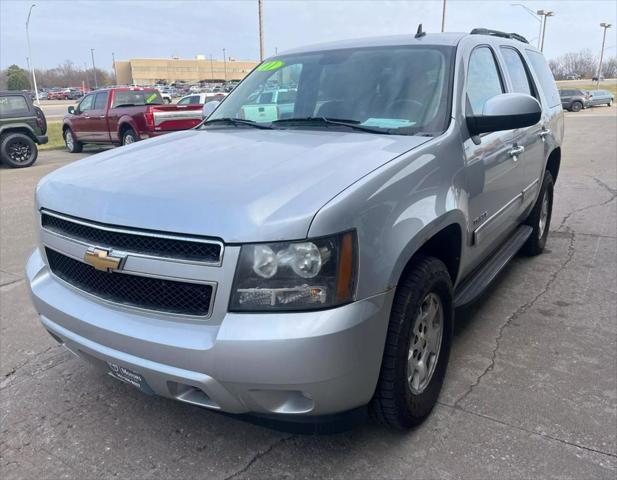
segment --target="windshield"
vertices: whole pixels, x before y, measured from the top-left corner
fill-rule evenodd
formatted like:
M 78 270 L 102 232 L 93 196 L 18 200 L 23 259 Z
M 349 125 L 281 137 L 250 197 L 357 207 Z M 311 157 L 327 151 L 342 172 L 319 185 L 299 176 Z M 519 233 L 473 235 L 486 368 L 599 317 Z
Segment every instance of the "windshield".
M 316 52 L 275 57 L 260 65 L 233 91 L 207 120 L 239 119 L 286 128 L 332 128 L 331 124 L 320 122 L 305 123 L 296 121 L 323 118 L 343 121 L 371 128 L 366 131 L 411 134 L 419 132 L 441 132 L 447 128 L 449 113 L 449 96 L 453 47 L 425 46 L 389 46 Z
M 123 106 L 163 105 L 164 103 L 162 96 L 158 90 L 120 90 L 114 92 L 114 98 L 112 108 Z

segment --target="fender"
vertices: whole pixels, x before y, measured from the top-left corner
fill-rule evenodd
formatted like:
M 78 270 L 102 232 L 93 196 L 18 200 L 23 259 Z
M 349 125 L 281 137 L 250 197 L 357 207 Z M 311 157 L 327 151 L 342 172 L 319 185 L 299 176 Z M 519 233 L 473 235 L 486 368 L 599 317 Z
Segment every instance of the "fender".
M 120 143 L 122 140 L 122 136 L 120 132 L 124 129 L 127 125 L 134 130 L 138 137 L 140 136 L 141 132 L 136 123 L 133 117 L 129 115 L 124 115 L 119 118 L 115 135 L 116 138 L 112 138 L 112 141 Z

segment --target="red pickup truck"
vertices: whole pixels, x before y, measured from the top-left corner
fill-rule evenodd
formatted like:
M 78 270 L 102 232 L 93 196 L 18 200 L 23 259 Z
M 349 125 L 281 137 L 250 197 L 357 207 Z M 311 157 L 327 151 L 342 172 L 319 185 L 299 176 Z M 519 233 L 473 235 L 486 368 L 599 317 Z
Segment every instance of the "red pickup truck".
M 202 120 L 202 105 L 166 105 L 160 93 L 157 89 L 127 87 L 103 89 L 92 92 L 84 96 L 76 107 L 68 107 L 68 114 L 63 121 L 63 135 L 67 149 L 72 153 L 80 152 L 86 143 L 123 145 L 167 133 L 192 128 Z

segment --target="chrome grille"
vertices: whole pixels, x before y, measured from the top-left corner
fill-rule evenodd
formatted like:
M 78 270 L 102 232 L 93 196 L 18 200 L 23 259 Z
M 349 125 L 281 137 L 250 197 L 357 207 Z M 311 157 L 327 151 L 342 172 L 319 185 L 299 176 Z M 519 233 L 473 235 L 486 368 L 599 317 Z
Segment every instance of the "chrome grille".
M 53 233 L 92 245 L 157 257 L 210 264 L 220 264 L 222 259 L 223 247 L 221 242 L 190 236 L 184 236 L 148 231 L 123 228 L 74 218 L 50 212 L 44 211 L 41 214 L 41 224 L 44 229 Z
M 209 314 L 213 291 L 212 285 L 184 282 L 158 278 L 147 277 L 117 272 L 111 273 L 97 270 L 91 266 L 49 248 L 45 248 L 46 255 L 52 272 L 58 277 L 73 286 L 85 292 L 108 301 L 132 307 L 168 313 L 195 316 L 205 316 Z

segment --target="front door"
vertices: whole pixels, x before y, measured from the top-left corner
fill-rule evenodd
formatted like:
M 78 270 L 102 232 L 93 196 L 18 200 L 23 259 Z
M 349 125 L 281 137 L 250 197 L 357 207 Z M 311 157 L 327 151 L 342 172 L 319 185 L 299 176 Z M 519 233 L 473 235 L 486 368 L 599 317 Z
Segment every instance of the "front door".
M 93 108 L 89 114 L 89 120 L 91 136 L 91 141 L 105 143 L 110 141 L 109 131 L 106 117 L 107 105 L 109 95 L 109 91 L 104 91 L 96 93 Z
M 487 255 L 494 247 L 516 224 L 521 207 L 520 202 L 521 180 L 523 172 L 512 130 L 507 130 L 483 134 L 465 140 L 463 147 L 465 154 L 469 217 L 473 245 L 471 263 L 476 263 Z M 472 51 L 469 58 L 466 92 L 466 115 L 480 115 L 487 100 L 505 92 L 505 83 L 493 50 L 488 46 L 479 46 Z
M 82 141 L 87 141 L 91 140 L 90 123 L 90 113 L 93 109 L 95 94 L 88 94 L 79 103 L 72 119 L 71 120 L 73 133 L 77 140 Z

